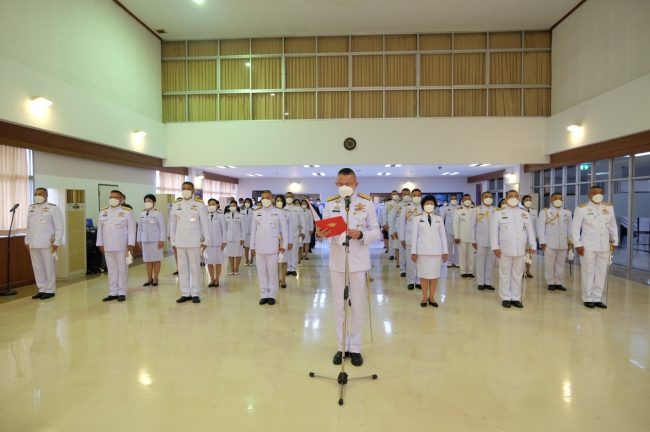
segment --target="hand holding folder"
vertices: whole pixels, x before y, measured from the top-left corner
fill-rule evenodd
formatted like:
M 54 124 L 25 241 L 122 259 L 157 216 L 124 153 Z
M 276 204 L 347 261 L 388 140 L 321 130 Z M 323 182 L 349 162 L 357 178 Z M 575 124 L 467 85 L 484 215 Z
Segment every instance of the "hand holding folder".
M 336 236 L 341 234 L 347 231 L 347 225 L 345 221 L 342 216 L 338 216 L 330 218 L 321 220 L 315 222 L 317 229 L 317 236 L 321 238 L 328 238 Z

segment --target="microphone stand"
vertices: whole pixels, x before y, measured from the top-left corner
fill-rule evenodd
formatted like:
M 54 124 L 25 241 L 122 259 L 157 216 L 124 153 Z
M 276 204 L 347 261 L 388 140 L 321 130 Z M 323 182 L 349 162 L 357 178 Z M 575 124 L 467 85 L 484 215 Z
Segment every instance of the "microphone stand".
M 11 246 L 10 244 L 11 240 L 11 233 L 15 215 L 15 213 L 17 206 L 11 210 L 12 215 L 8 234 L 7 239 L 7 265 L 6 286 L 4 291 L 0 292 L 0 296 L 12 296 L 17 294 L 17 290 L 10 289 L 10 276 L 11 268 L 10 264 Z
M 339 385 L 339 398 L 338 403 L 341 407 L 344 403 L 344 387 L 349 381 L 364 380 L 368 379 L 375 380 L 379 377 L 376 374 L 360 377 L 350 378 L 345 370 L 345 363 L 346 343 L 348 327 L 348 314 L 347 314 L 349 303 L 350 274 L 349 265 L 349 247 L 351 237 L 346 234 L 346 239 L 344 244 L 345 248 L 345 286 L 343 294 L 344 302 L 343 301 L 344 317 L 342 327 L 342 343 L 343 341 L 342 354 L 341 370 L 336 378 L 319 375 L 314 372 L 310 372 L 309 376 L 313 378 L 319 378 L 337 382 Z M 345 197 L 346 224 L 349 222 L 349 210 L 351 201 L 351 197 Z

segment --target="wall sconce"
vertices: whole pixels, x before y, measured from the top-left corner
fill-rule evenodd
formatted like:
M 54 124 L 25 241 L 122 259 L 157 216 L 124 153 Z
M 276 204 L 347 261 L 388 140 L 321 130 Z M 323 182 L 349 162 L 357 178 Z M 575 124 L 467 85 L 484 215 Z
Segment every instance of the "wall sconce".
M 134 145 L 138 146 L 142 145 L 147 134 L 145 131 L 137 130 L 132 133 L 132 141 Z
M 35 96 L 30 99 L 29 104 L 29 108 L 33 115 L 42 116 L 47 113 L 49 108 L 53 105 L 52 101 L 44 97 L 40 96 Z

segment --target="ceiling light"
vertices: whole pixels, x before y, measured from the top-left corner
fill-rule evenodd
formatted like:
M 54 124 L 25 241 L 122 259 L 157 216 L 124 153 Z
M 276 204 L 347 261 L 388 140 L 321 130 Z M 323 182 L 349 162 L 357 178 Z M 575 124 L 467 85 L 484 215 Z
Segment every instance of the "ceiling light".
M 224 166 L 216 166 L 216 168 L 225 169 L 227 168 Z
M 452 176 L 457 175 L 460 173 L 458 172 L 451 172 L 453 173 L 448 174 Z
M 262 174 L 254 173 L 247 173 L 246 176 L 253 177 L 263 177 L 263 175 Z
M 144 131 L 138 130 L 133 132 L 133 137 L 137 139 L 144 139 L 145 136 L 146 138 L 147 133 Z
M 204 4 L 205 0 L 193 0 L 194 3 L 198 5 L 200 5 Z
M 44 97 L 40 96 L 35 96 L 31 98 L 31 103 L 33 107 L 42 109 L 47 108 L 53 105 L 52 101 Z
M 380 172 L 376 174 L 379 176 L 389 176 L 392 174 L 389 172 Z
M 321 165 L 314 164 L 312 165 L 303 165 L 303 167 L 308 168 L 319 168 L 320 166 Z
M 312 175 L 317 176 L 325 176 L 325 173 L 321 172 L 313 172 Z
M 644 153 L 640 153 L 633 155 L 636 157 L 641 157 L 650 155 L 650 152 L 642 152 Z
M 276 95 L 276 93 L 271 93 L 270 95 L 271 97 L 275 97 Z
M 446 176 L 451 174 L 451 172 L 445 172 L 440 175 Z
M 386 164 L 385 167 L 400 167 L 403 165 L 399 164 Z
M 476 167 L 482 164 L 474 163 L 469 165 L 471 167 Z
M 236 169 L 236 167 L 234 166 L 229 166 L 231 165 L 225 167 L 231 169 Z
M 247 67 L 251 67 L 251 62 L 246 62 L 245 65 Z
M 254 174 L 247 173 L 246 176 L 252 177 L 256 177 L 255 176 Z
M 582 130 L 582 126 L 579 124 L 572 124 L 567 127 L 567 130 L 571 132 L 572 133 L 576 133 L 581 131 Z
M 482 163 L 484 164 L 480 164 L 480 166 L 489 166 L 492 164 L 488 163 Z

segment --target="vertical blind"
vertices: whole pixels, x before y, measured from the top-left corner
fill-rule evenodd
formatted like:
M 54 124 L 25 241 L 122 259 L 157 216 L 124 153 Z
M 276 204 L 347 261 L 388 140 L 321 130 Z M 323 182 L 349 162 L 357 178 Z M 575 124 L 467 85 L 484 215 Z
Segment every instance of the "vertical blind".
M 8 211 L 18 202 L 19 206 L 16 210 L 13 228 L 14 230 L 26 228 L 28 209 L 30 202 L 30 175 L 29 150 L 21 148 L 0 145 L 0 196 L 2 196 L 2 200 L 0 200 L 0 231 L 5 231 L 9 229 L 12 214 Z

